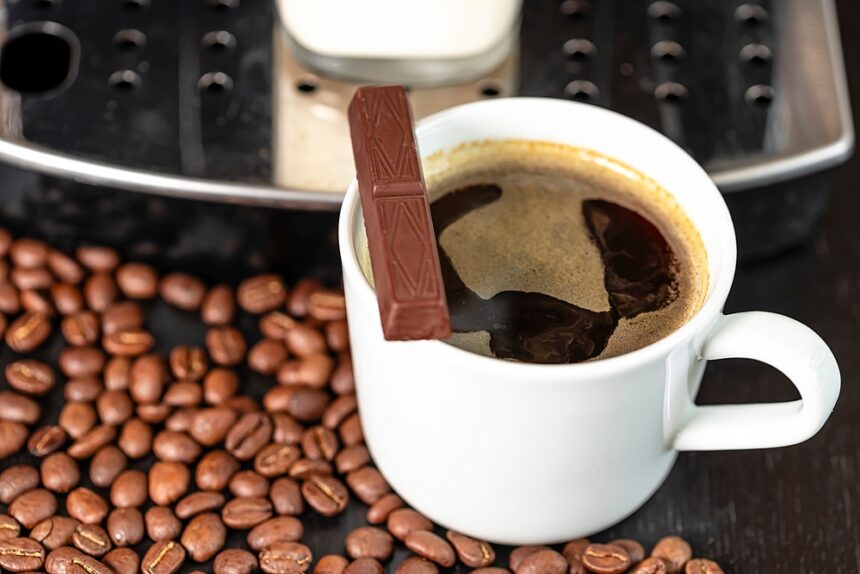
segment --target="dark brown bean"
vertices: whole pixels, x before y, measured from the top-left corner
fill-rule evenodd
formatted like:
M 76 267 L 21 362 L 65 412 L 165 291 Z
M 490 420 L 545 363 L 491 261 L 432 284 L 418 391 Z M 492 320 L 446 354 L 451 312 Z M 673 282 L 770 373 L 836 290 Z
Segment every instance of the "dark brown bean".
M 112 510 L 107 519 L 107 528 L 111 541 L 118 546 L 136 545 L 144 538 L 144 521 L 143 516 L 138 508 L 117 508 Z
M 130 299 L 149 299 L 155 296 L 158 290 L 158 277 L 156 272 L 151 266 L 140 263 L 126 263 L 118 268 L 116 274 L 116 279 L 119 287 L 125 296 Z
M 66 443 L 68 436 L 66 432 L 60 427 L 56 425 L 47 425 L 38 429 L 31 434 L 27 444 L 28 451 L 33 455 L 39 457 L 43 457 L 57 451 Z
M 264 338 L 254 345 L 249 351 L 247 361 L 250 368 L 256 372 L 267 375 L 273 374 L 281 363 L 287 359 L 287 352 L 286 348 L 282 342 L 274 339 Z
M 330 554 L 320 558 L 314 568 L 313 574 L 342 574 L 350 563 L 347 559 L 339 555 Z
M 113 505 L 120 508 L 131 507 L 139 507 L 144 505 L 147 500 L 148 486 L 148 478 L 146 474 L 139 470 L 129 469 L 121 472 L 116 478 L 110 488 L 110 500 Z
M 316 354 L 324 353 L 326 350 L 326 345 L 324 336 L 319 330 L 305 323 L 296 323 L 293 328 L 286 331 L 284 338 L 286 346 L 290 352 L 299 357 L 305 357 Z
M 140 560 L 138 554 L 133 550 L 129 548 L 115 548 L 102 557 L 101 561 L 107 566 L 116 574 L 137 574 Z
M 269 494 L 269 497 L 273 504 L 275 512 L 279 515 L 285 515 L 298 516 L 303 512 L 304 506 L 301 490 L 299 485 L 294 479 L 287 477 L 282 477 L 277 479 L 272 483 Z
M 116 285 L 110 274 L 100 272 L 92 275 L 85 281 L 83 291 L 85 300 L 90 309 L 97 312 L 104 312 L 116 300 L 118 293 Z
M 203 562 L 207 561 L 217 554 L 223 547 L 226 539 L 227 529 L 217 514 L 213 513 L 203 513 L 193 517 L 184 529 L 181 539 L 182 544 L 186 549 L 191 559 L 197 562 Z
M 269 390 L 264 397 L 263 404 L 266 411 L 270 413 L 286 413 L 298 420 L 304 422 L 316 421 L 320 418 L 329 401 L 329 396 L 323 391 L 302 387 L 288 387 L 278 386 Z
M 126 357 L 132 357 L 141 355 L 151 350 L 155 342 L 153 337 L 148 331 L 137 328 L 131 328 L 129 329 L 122 329 L 106 335 L 102 338 L 102 344 L 106 351 L 114 355 Z
M 333 516 L 343 511 L 349 500 L 349 495 L 345 486 L 336 478 L 329 476 L 322 476 L 312 475 L 302 485 L 302 493 L 307 503 L 323 516 Z
M 712 560 L 696 558 L 691 560 L 686 563 L 684 572 L 687 574 L 724 574 L 724 572 L 720 566 Z
M 495 560 L 496 555 L 494 549 L 489 543 L 471 538 L 462 534 L 450 530 L 446 532 L 446 537 L 454 548 L 461 562 L 473 568 L 477 568 L 490 566 Z
M 294 446 L 271 443 L 258 451 L 254 459 L 254 469 L 261 475 L 267 477 L 274 477 L 286 474 L 292 464 L 300 458 L 301 454 L 300 450 Z
M 74 531 L 72 538 L 72 542 L 75 547 L 82 552 L 90 556 L 99 557 L 104 555 L 112 548 L 111 539 L 105 530 L 99 526 L 94 524 L 79 524 Z
M 8 515 L 4 514 L 0 514 L 0 540 L 4 540 L 17 537 L 20 535 L 21 528 L 19 523 L 15 519 Z M 37 539 L 31 534 L 31 538 Z
M 186 273 L 179 272 L 175 272 L 167 275 L 162 278 L 159 288 L 160 295 L 165 302 L 186 311 L 195 311 L 200 308 L 206 289 L 202 281 Z
M 417 556 L 410 556 L 403 561 L 395 571 L 395 574 L 438 574 L 439 570 L 436 564 L 424 558 Z
M 10 315 L 16 315 L 21 309 L 19 294 L 18 290 L 13 284 L 0 282 L 0 312 Z
M 246 529 L 251 528 L 267 520 L 272 517 L 272 506 L 268 499 L 258 497 L 251 498 L 235 498 L 226 503 L 222 509 L 221 516 L 225 524 L 231 528 L 238 529 Z
M 79 438 L 67 449 L 67 453 L 74 458 L 79 459 L 90 458 L 98 450 L 115 439 L 117 432 L 114 426 L 107 425 L 100 425 L 95 427 Z
M 389 493 L 382 497 L 369 507 L 366 516 L 368 523 L 373 524 L 380 524 L 385 523 L 392 512 L 405 506 L 405 502 L 395 493 Z
M 8 468 L 0 474 L 0 503 L 8 504 L 19 495 L 35 488 L 39 486 L 40 479 L 39 474 L 35 467 L 28 465 L 16 465 Z
M 141 571 L 145 574 L 173 574 L 179 570 L 184 562 L 186 555 L 185 549 L 179 544 L 171 540 L 165 540 L 154 543 L 146 552 L 141 562 Z
M 338 429 L 341 440 L 343 444 L 349 446 L 358 444 L 364 441 L 363 431 L 360 420 L 359 414 L 357 411 L 345 419 Z
M 29 268 L 13 267 L 8 277 L 14 285 L 21 291 L 49 288 L 53 281 L 53 279 L 48 271 L 44 268 Z M 24 306 L 22 300 L 22 307 Z
M 309 568 L 313 558 L 310 548 L 303 544 L 296 542 L 282 542 L 276 543 L 261 551 L 259 557 L 260 568 L 267 574 L 300 574 L 306 572 Z
M 584 551 L 582 557 L 582 562 L 586 569 L 597 574 L 620 574 L 628 569 L 631 563 L 630 558 L 626 551 L 622 547 L 610 544 L 599 544 L 591 543 Z
M 53 516 L 39 522 L 30 532 L 29 537 L 40 542 L 44 546 L 50 550 L 71 544 L 74 533 L 76 529 L 80 524 L 76 519 L 64 516 Z
M 72 558 L 69 566 L 67 574 L 114 574 L 111 569 L 94 557 L 82 553 Z
M 76 378 L 92 376 L 96 375 L 102 371 L 106 359 L 103 352 L 99 349 L 94 347 L 81 346 L 83 347 L 69 347 L 61 351 L 59 358 L 59 365 L 62 372 L 69 378 Z
M 347 394 L 338 397 L 329 404 L 322 415 L 322 425 L 329 429 L 334 430 L 349 416 L 357 411 L 357 401 L 355 395 L 351 394 Z
M 343 449 L 335 456 L 335 464 L 339 473 L 346 474 L 362 467 L 369 463 L 371 459 L 369 452 L 363 444 L 357 444 Z
M 54 492 L 61 493 L 66 493 L 72 490 L 80 481 L 80 471 L 77 463 L 74 459 L 64 452 L 55 452 L 45 457 L 42 461 L 40 469 L 40 473 L 42 484 L 48 489 Z
M 72 571 L 72 561 L 80 562 L 87 556 L 75 548 L 68 546 L 64 546 L 52 550 L 47 556 L 45 560 L 45 569 L 48 574 L 78 574 Z
M 87 346 L 92 345 L 98 341 L 100 330 L 98 317 L 93 311 L 80 311 L 64 317 L 61 323 L 61 331 L 65 339 L 70 345 L 79 346 Z
M 53 274 L 58 277 L 61 281 L 72 284 L 79 284 L 83 279 L 85 275 L 83 268 L 73 259 L 60 251 L 56 250 L 50 250 L 47 256 L 46 261 L 48 267 Z
M 678 574 L 683 571 L 684 566 L 692 557 L 692 550 L 688 542 L 677 536 L 668 536 L 659 540 L 651 552 L 651 556 L 662 558 L 666 562 L 667 574 Z
M 622 547 L 628 554 L 631 563 L 637 563 L 641 561 L 645 558 L 645 549 L 638 541 L 630 539 L 616 539 L 609 542 L 611 544 Z
M 239 463 L 234 457 L 223 451 L 218 450 L 206 453 L 197 464 L 195 471 L 195 481 L 199 489 L 206 491 L 221 491 L 225 489 L 233 476 L 239 469 Z
M 190 380 L 195 381 L 201 379 L 207 370 L 208 367 L 205 353 L 201 347 L 180 345 L 173 348 L 170 353 L 169 360 L 171 370 L 176 378 L 184 380 Z
M 88 377 L 86 378 L 68 380 L 63 387 L 63 395 L 66 401 L 81 402 L 93 402 L 105 387 L 94 377 Z
M 283 413 L 271 415 L 274 428 L 272 438 L 274 442 L 281 444 L 296 445 L 300 443 L 301 437 L 304 431 L 304 427 L 291 416 Z
M 128 389 L 130 380 L 131 362 L 129 358 L 125 357 L 112 357 L 106 362 L 103 373 L 103 377 L 105 388 L 116 391 Z
M 125 469 L 128 461 L 124 453 L 119 449 L 112 445 L 105 445 L 96 452 L 91 461 L 89 471 L 90 479 L 94 485 L 103 488 L 109 487 Z
M 187 435 L 182 433 L 165 430 L 158 433 L 154 438 L 152 446 L 152 450 L 156 457 L 163 461 L 167 461 L 191 463 L 198 458 L 202 451 L 200 445 Z
M 272 423 L 269 417 L 262 413 L 249 413 L 242 416 L 230 430 L 225 439 L 225 445 L 228 451 L 239 460 L 251 460 L 271 438 L 273 431 Z
M 271 518 L 257 525 L 248 533 L 247 540 L 248 545 L 253 549 L 259 551 L 275 543 L 282 542 L 296 542 L 300 540 L 303 534 L 303 524 L 297 519 L 290 516 L 278 516 L 280 517 Z
M 10 572 L 26 572 L 35 571 L 41 568 L 44 563 L 45 557 L 45 551 L 41 544 L 32 539 L 19 537 L 0 540 L 0 568 Z
M 237 365 L 244 359 L 246 351 L 246 342 L 240 331 L 232 327 L 224 326 L 226 327 L 213 327 L 208 330 L 206 336 L 206 346 L 210 356 L 215 363 L 222 366 L 233 366 Z
M 112 271 L 119 265 L 119 254 L 113 249 L 109 247 L 99 246 L 83 246 L 77 248 L 75 253 L 78 260 L 86 267 L 92 271 L 97 272 L 105 272 Z
M 8 346 L 14 351 L 18 353 L 28 353 L 41 346 L 51 333 L 51 327 L 49 319 L 44 313 L 34 312 L 28 312 L 23 314 L 10 324 L 5 333 L 5 339 Z
M 287 291 L 282 279 L 276 274 L 262 274 L 245 280 L 238 287 L 236 296 L 238 304 L 247 312 L 258 314 L 273 310 L 285 304 L 287 297 Z
M 192 438 L 202 445 L 211 447 L 223 441 L 235 423 L 237 416 L 234 410 L 226 407 L 211 407 L 197 411 L 193 417 L 190 432 Z
M 393 539 L 389 533 L 381 529 L 370 526 L 366 526 L 357 528 L 348 533 L 345 541 L 345 545 L 348 555 L 354 559 L 363 558 L 374 558 L 381 561 L 385 561 L 389 559 L 393 553 L 394 549 L 394 543 Z
M 549 549 L 536 552 L 525 558 L 516 570 L 516 574 L 568 574 L 568 564 L 564 556 L 554 550 Z
M 144 355 L 137 358 L 132 364 L 130 376 L 130 385 L 129 390 L 132 398 L 135 402 L 147 404 L 157 402 L 161 397 L 167 375 L 164 363 L 158 355 Z
M 5 369 L 6 380 L 13 389 L 28 395 L 41 396 L 50 391 L 55 386 L 55 375 L 53 369 L 44 363 L 30 359 L 23 359 L 8 364 Z
M 107 503 L 100 495 L 89 489 L 84 487 L 79 487 L 69 493 L 66 499 L 66 508 L 68 515 L 76 519 L 85 524 L 98 524 L 102 522 L 109 512 L 109 508 Z
M 148 480 L 149 496 L 156 505 L 164 506 L 172 504 L 181 498 L 187 492 L 190 480 L 190 472 L 187 466 L 179 462 L 157 461 L 150 468 Z
M 216 492 L 199 491 L 188 495 L 178 502 L 175 508 L 175 513 L 178 518 L 182 519 L 186 519 L 205 512 L 220 510 L 225 502 L 225 498 L 223 494 Z
M 267 479 L 253 471 L 249 470 L 244 470 L 234 474 L 229 483 L 229 489 L 234 496 L 247 498 L 264 497 L 269 489 L 269 483 Z
M 334 321 L 346 319 L 346 312 L 345 299 L 343 293 L 337 290 L 320 288 L 312 292 L 308 300 L 308 314 L 314 319 L 321 321 Z
M 351 358 L 347 355 L 342 355 L 337 365 L 330 376 L 329 384 L 332 391 L 336 394 L 341 395 L 355 392 L 355 384 Z
M 96 402 L 96 406 L 99 417 L 104 424 L 113 425 L 121 425 L 132 416 L 134 407 L 129 395 L 124 391 L 118 391 L 106 390 L 99 395 Z
M 387 528 L 392 535 L 400 541 L 404 541 L 410 533 L 423 530 L 432 532 L 433 526 L 432 522 L 421 514 L 414 510 L 409 508 L 403 508 L 392 511 L 387 519 Z
M 261 409 L 257 401 L 253 397 L 246 395 L 240 395 L 236 396 L 230 397 L 219 406 L 224 406 L 233 409 L 239 416 L 253 412 L 259 412 Z
M 323 459 L 329 461 L 333 460 L 338 451 L 339 443 L 337 436 L 333 431 L 321 426 L 316 426 L 307 429 L 303 435 L 301 442 L 302 449 L 306 457 L 315 460 L 319 460 Z
M 285 339 L 286 332 L 293 328 L 297 324 L 295 320 L 284 313 L 280 311 L 273 311 L 261 317 L 258 327 L 261 333 L 267 338 L 282 341 Z
M 58 423 L 73 439 L 77 439 L 83 436 L 91 430 L 95 425 L 97 421 L 97 413 L 94 407 L 88 402 L 81 402 L 73 401 L 65 404 L 59 413 Z
M 515 573 L 519 567 L 526 558 L 538 552 L 550 549 L 546 546 L 538 545 L 528 545 L 515 548 L 511 553 L 509 557 L 509 568 Z
M 0 460 L 5 459 L 21 450 L 25 443 L 28 437 L 28 432 L 27 427 L 20 423 L 4 420 L 0 420 Z
M 79 312 L 83 309 L 83 297 L 80 290 L 74 285 L 67 283 L 56 283 L 50 286 L 51 297 L 58 312 L 63 315 L 68 315 Z
M 211 370 L 205 377 L 203 381 L 203 390 L 204 400 L 208 403 L 217 405 L 221 404 L 229 398 L 234 396 L 238 390 L 239 384 L 239 380 L 237 374 L 232 370 L 219 367 Z
M 657 557 L 649 557 L 634 566 L 629 572 L 631 574 L 667 574 L 666 562 L 662 559 Z M 706 570 L 703 574 L 709 574 Z M 582 572 L 585 572 L 584 565 Z M 718 572 L 714 574 L 719 574 Z
M 246 550 L 235 548 L 220 551 L 215 558 L 213 566 L 215 574 L 250 574 L 257 569 L 259 565 L 256 556 Z
M 145 320 L 144 312 L 142 308 L 137 302 L 125 301 L 113 304 L 103 312 L 101 316 L 102 332 L 106 335 L 110 335 L 115 333 L 132 331 L 141 329 Z
M 379 471 L 371 467 L 366 467 L 350 472 L 346 477 L 346 481 L 352 490 L 361 501 L 368 505 L 372 504 L 391 490 L 389 485 Z
M 57 501 L 55 496 L 47 490 L 37 488 L 23 493 L 16 497 L 8 506 L 7 512 L 26 528 L 30 529 L 43 520 L 55 514 L 57 509 Z
M 442 538 L 430 531 L 422 530 L 412 531 L 405 539 L 404 543 L 408 549 L 415 553 L 444 567 L 450 567 L 454 565 L 456 561 L 456 555 L 453 548 Z
M 146 512 L 144 516 L 147 534 L 149 538 L 155 542 L 169 540 L 177 538 L 180 534 L 182 527 L 181 523 L 170 508 L 157 506 L 149 508 Z
M 136 459 L 142 458 L 150 453 L 153 437 L 152 427 L 138 418 L 132 418 L 125 421 L 117 442 L 119 447 L 129 458 Z
M 585 550 L 591 543 L 589 539 L 584 538 L 569 541 L 563 548 L 562 553 L 569 565 L 569 574 L 586 574 L 586 569 L 582 562 L 582 557 Z
M 378 560 L 371 558 L 360 558 L 350 563 L 344 571 L 344 574 L 384 574 L 384 568 Z
M 203 392 L 201 385 L 196 382 L 190 381 L 179 381 L 170 384 L 167 388 L 162 398 L 163 403 L 171 406 L 180 407 L 194 407 L 200 404 L 202 400 Z
M 314 460 L 307 458 L 301 458 L 291 465 L 289 472 L 290 477 L 303 480 L 315 475 L 323 475 L 328 476 L 333 474 L 333 468 L 329 462 L 322 460 Z

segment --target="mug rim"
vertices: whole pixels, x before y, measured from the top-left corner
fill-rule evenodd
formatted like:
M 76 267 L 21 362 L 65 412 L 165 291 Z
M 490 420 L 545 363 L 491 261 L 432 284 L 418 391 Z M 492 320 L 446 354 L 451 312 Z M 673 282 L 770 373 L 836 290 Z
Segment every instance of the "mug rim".
M 636 367 L 668 353 L 682 341 L 699 333 L 721 312 L 733 282 L 737 260 L 736 236 L 733 223 L 723 196 L 699 163 L 677 144 L 653 128 L 622 114 L 588 104 L 551 98 L 527 97 L 508 97 L 462 104 L 433 114 L 416 123 L 416 139 L 421 159 L 421 135 L 480 107 L 491 107 L 511 105 L 567 108 L 598 116 L 648 137 L 660 139 L 678 154 L 672 161 L 686 161 L 702 180 L 696 185 L 710 189 L 711 194 L 716 194 L 716 211 L 710 216 L 720 220 L 722 251 L 719 265 L 720 273 L 711 281 L 702 305 L 682 326 L 659 340 L 633 351 L 608 358 L 576 363 L 558 364 L 530 363 L 504 360 L 475 353 L 438 340 L 404 341 L 384 341 L 396 344 L 423 345 L 422 352 L 437 354 L 449 361 L 466 362 L 487 370 L 500 368 L 509 371 L 540 371 L 546 374 L 564 372 L 573 375 L 606 375 Z M 379 309 L 375 292 L 359 264 L 354 233 L 361 208 L 357 181 L 354 177 L 347 189 L 339 215 L 338 242 L 344 276 L 353 282 L 362 305 L 372 305 L 374 309 Z M 712 255 L 705 247 L 709 262 Z

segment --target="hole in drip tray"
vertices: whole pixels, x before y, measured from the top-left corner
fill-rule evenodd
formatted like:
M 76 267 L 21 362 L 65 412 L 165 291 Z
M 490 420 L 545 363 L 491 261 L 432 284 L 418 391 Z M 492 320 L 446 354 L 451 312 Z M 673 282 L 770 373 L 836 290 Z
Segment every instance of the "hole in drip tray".
M 736 9 L 735 14 L 736 20 L 748 26 L 755 27 L 765 24 L 769 19 L 768 12 L 761 6 L 754 4 L 743 4 Z
M 672 41 L 660 41 L 653 45 L 651 52 L 654 58 L 667 63 L 672 63 L 681 59 L 685 53 L 684 48 L 679 43 Z
M 122 0 L 120 5 L 122 9 L 129 12 L 133 12 L 140 11 L 148 7 L 151 2 L 148 0 Z
M 77 38 L 68 28 L 53 22 L 35 22 L 23 24 L 12 29 L 0 50 L 0 81 L 12 90 L 27 94 L 42 94 L 55 91 L 71 83 L 77 70 L 77 61 L 79 53 L 79 44 Z
M 216 31 L 212 31 L 205 34 L 202 41 L 205 48 L 214 53 L 223 52 L 233 49 L 237 45 L 237 41 L 234 35 L 227 31 L 223 30 L 218 30 Z
M 566 0 L 560 4 L 559 9 L 562 15 L 573 20 L 584 20 L 590 16 L 592 11 L 592 7 L 591 3 L 583 0 Z
M 760 84 L 749 87 L 745 94 L 746 101 L 752 106 L 763 109 L 769 107 L 774 98 L 774 91 L 771 86 Z
M 771 61 L 772 55 L 771 51 L 767 45 L 756 43 L 746 44 L 740 51 L 739 55 L 742 62 L 748 63 L 754 65 L 763 65 Z
M 49 9 L 59 5 L 61 0 L 33 0 L 33 5 L 38 8 L 43 9 Z
M 489 83 L 481 86 L 480 92 L 482 96 L 490 98 L 499 96 L 501 93 L 501 87 L 497 84 L 493 83 Z
M 655 97 L 660 101 L 672 104 L 679 104 L 685 100 L 688 96 L 688 90 L 681 84 L 674 82 L 666 82 L 659 85 L 655 90 Z
M 230 76 L 222 72 L 210 72 L 203 75 L 198 82 L 198 87 L 202 93 L 211 96 L 219 96 L 224 95 L 232 91 L 234 83 Z
M 209 0 L 209 4 L 212 9 L 221 12 L 225 12 L 239 7 L 240 0 Z
M 568 58 L 581 61 L 593 58 L 597 52 L 596 46 L 590 41 L 586 39 L 576 38 L 565 41 L 562 50 Z
M 126 29 L 118 31 L 113 40 L 115 46 L 121 51 L 127 52 L 131 52 L 143 47 L 146 43 L 146 36 L 140 30 L 134 29 Z
M 567 98 L 577 101 L 589 103 L 596 101 L 599 96 L 599 90 L 595 84 L 586 80 L 574 80 L 567 84 L 564 91 Z
M 315 92 L 318 86 L 317 79 L 312 76 L 306 76 L 298 80 L 296 84 L 296 88 L 299 92 L 303 93 L 308 94 Z
M 142 79 L 139 74 L 131 70 L 120 70 L 113 73 L 109 79 L 109 84 L 113 90 L 119 93 L 130 93 L 135 91 L 141 87 L 142 83 Z
M 659 0 L 652 3 L 648 8 L 648 16 L 657 21 L 663 23 L 670 23 L 680 16 L 681 11 L 679 7 L 675 4 L 666 0 Z

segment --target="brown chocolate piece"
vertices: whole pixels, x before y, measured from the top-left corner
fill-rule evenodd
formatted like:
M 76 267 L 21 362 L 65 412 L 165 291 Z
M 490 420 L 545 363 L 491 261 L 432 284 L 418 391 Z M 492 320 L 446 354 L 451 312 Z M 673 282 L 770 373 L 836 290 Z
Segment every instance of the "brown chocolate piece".
M 385 339 L 392 340 L 438 339 L 446 338 L 452 334 L 435 237 L 412 124 L 412 117 L 403 86 L 359 87 L 348 108 L 354 157 L 376 291 Z

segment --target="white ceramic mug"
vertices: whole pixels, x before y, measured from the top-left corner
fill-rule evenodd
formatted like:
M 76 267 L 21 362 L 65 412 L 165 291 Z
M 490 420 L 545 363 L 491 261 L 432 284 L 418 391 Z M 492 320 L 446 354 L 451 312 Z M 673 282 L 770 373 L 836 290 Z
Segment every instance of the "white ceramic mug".
M 710 283 L 702 308 L 677 331 L 653 344 L 619 357 L 571 365 L 537 365 L 498 360 L 473 354 L 438 341 L 392 342 L 384 341 L 376 297 L 360 266 L 356 255 L 364 234 L 356 182 L 349 187 L 341 212 L 339 238 L 358 398 L 366 442 L 379 468 L 395 490 L 411 505 L 441 525 L 490 541 L 515 544 L 552 543 L 591 534 L 625 518 L 648 499 L 669 473 L 678 451 L 765 448 L 795 444 L 815 435 L 831 413 L 840 389 L 840 373 L 831 351 L 813 331 L 789 317 L 753 311 L 726 316 L 721 312 L 730 289 L 736 264 L 736 242 L 732 222 L 720 193 L 703 170 L 689 155 L 661 134 L 629 118 L 592 106 L 558 100 L 517 98 L 481 102 L 454 108 L 425 119 L 417 128 L 418 145 L 423 156 L 473 140 L 516 139 L 548 141 L 588 148 L 619 160 L 648 175 L 673 194 L 699 232 L 707 252 Z M 693 404 L 707 360 L 733 357 L 759 360 L 781 370 L 797 387 L 802 400 L 784 403 L 711 406 Z

